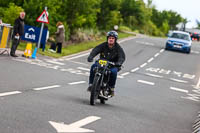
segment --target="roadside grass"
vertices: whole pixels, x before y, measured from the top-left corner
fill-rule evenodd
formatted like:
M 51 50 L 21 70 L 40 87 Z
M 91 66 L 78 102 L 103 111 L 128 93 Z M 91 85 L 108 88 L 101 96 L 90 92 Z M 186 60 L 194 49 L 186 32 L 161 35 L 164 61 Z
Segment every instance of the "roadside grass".
M 74 44 L 71 44 L 66 46 L 62 48 L 62 52 L 61 54 L 55 53 L 49 51 L 50 45 L 51 44 L 46 44 L 46 46 L 44 51 L 43 53 L 42 49 L 39 49 L 38 53 L 45 56 L 49 56 L 52 57 L 57 58 L 73 54 L 93 48 L 99 44 L 105 41 L 106 40 L 106 36 L 104 36 L 98 41 L 91 41 Z M 126 38 L 126 37 L 135 36 L 132 34 L 119 32 L 119 39 Z M 26 48 L 26 44 L 28 43 L 24 42 L 21 42 L 18 47 L 18 50 L 24 51 Z M 36 45 L 37 44 L 33 44 L 32 49 L 32 53 L 34 49 L 35 49 Z

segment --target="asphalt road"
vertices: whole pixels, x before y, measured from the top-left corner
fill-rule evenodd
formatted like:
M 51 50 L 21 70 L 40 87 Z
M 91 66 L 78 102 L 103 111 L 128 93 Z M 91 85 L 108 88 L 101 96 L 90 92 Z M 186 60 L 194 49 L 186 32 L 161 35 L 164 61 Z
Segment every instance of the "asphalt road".
M 5 133 L 37 133 L 78 132 L 115 133 L 191 133 L 193 124 L 197 114 L 200 109 L 199 105 L 200 97 L 199 85 L 200 69 L 199 57 L 200 57 L 200 44 L 194 41 L 191 53 L 187 54 L 175 51 L 165 51 L 164 48 L 166 39 L 160 38 L 153 38 L 142 36 L 135 38 L 131 38 L 121 41 L 121 45 L 124 49 L 127 57 L 123 69 L 119 73 L 116 88 L 116 96 L 108 100 L 105 105 L 99 103 L 95 106 L 89 105 L 89 94 L 86 90 L 88 85 L 88 76 L 91 63 L 85 62 L 89 51 L 58 59 L 54 59 L 46 57 L 39 57 L 36 59 L 28 59 L 21 57 L 15 58 L 4 55 L 0 55 L 0 120 L 0 132 Z

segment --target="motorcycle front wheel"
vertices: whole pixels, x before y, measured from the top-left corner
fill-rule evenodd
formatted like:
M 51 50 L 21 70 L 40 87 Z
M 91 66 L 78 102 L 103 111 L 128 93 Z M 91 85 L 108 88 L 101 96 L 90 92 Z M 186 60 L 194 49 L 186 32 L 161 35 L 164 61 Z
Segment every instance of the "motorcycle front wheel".
M 90 102 L 91 105 L 95 105 L 99 94 L 100 82 L 100 75 L 95 75 L 92 87 L 91 91 Z

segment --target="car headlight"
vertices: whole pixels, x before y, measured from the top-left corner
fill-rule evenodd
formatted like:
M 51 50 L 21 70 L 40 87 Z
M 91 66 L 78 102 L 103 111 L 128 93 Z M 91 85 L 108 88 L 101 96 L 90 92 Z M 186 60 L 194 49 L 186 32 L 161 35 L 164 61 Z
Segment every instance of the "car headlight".
M 173 42 L 168 40 L 167 43 L 169 44 L 173 44 L 171 43 Z

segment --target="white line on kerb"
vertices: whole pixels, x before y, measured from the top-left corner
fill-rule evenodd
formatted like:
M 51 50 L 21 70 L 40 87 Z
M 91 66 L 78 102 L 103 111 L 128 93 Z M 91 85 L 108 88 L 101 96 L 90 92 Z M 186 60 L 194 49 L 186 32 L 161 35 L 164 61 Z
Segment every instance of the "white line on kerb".
M 67 84 L 72 85 L 79 84 L 86 83 L 86 81 L 79 81 L 77 82 L 73 82 Z
M 152 58 L 150 58 L 147 62 L 149 63 L 154 60 L 153 56 Z
M 17 91 L 12 91 L 14 92 L 10 92 L 0 93 L 1 98 L 3 96 L 5 96 L 12 95 L 21 93 L 23 92 Z
M 146 84 L 151 85 L 155 85 L 155 83 L 147 81 L 141 80 L 137 80 L 137 82 Z
M 170 87 L 171 90 L 173 90 L 181 92 L 188 93 L 188 90 L 186 90 L 174 87 Z
M 156 57 L 161 53 L 158 53 L 153 56 Z
M 139 67 L 136 68 L 131 70 L 131 72 L 135 72 L 140 69 L 139 68 Z
M 124 76 L 130 74 L 130 72 L 126 72 L 122 74 L 119 75 Z
M 145 64 L 140 65 L 141 68 L 147 65 L 147 63 L 143 63 Z
M 43 87 L 37 88 L 32 89 L 37 91 L 41 90 L 44 90 L 54 88 L 60 87 L 60 85 L 54 85 L 52 86 Z

